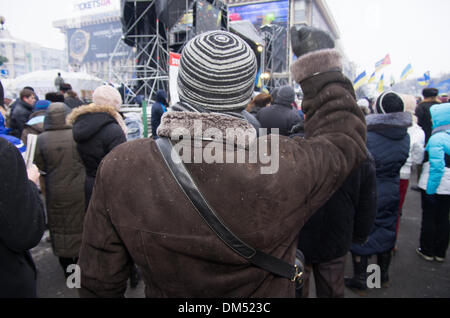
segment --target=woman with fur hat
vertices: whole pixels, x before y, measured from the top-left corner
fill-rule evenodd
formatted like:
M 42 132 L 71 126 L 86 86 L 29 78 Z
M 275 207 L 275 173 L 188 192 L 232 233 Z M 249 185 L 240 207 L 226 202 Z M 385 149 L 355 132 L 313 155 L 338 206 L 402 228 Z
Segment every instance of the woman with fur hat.
M 375 106 L 376 114 L 366 115 L 367 129 L 367 148 L 374 157 L 376 166 L 377 200 L 377 210 L 375 222 L 368 240 L 365 244 L 353 244 L 351 248 L 354 273 L 354 277 L 346 280 L 346 285 L 351 288 L 362 289 L 367 289 L 366 281 L 368 260 L 371 255 L 377 255 L 377 262 L 381 270 L 381 283 L 386 287 L 389 280 L 388 271 L 391 258 L 391 252 L 395 246 L 396 236 L 396 224 L 398 216 L 400 197 L 400 170 L 408 158 L 410 145 L 410 138 L 407 132 L 412 123 L 412 119 L 409 113 L 404 112 L 404 104 L 401 96 L 392 91 L 385 91 L 377 98 Z
M 93 103 L 75 108 L 67 117 L 67 123 L 73 126 L 73 137 L 77 144 L 77 148 L 83 162 L 86 171 L 85 192 L 85 198 L 86 210 L 88 206 L 94 185 L 97 168 L 102 160 L 113 148 L 122 143 L 126 142 L 126 125 L 119 111 L 122 103 L 122 99 L 119 92 L 109 85 L 104 85 L 97 88 L 93 94 Z

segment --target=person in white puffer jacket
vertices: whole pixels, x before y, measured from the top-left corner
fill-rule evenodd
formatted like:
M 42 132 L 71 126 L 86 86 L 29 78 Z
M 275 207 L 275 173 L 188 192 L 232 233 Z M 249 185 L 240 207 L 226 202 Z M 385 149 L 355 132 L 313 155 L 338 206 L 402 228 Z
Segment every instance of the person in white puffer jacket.
M 418 165 L 422 164 L 424 158 L 425 134 L 422 128 L 417 123 L 417 118 L 415 115 L 415 109 L 417 105 L 416 98 L 411 95 L 401 95 L 404 102 L 405 111 L 411 113 L 413 121 L 412 126 L 408 128 L 408 133 L 410 137 L 410 149 L 409 156 L 405 164 L 400 171 L 400 198 L 399 213 L 396 228 L 396 237 L 398 237 L 398 232 L 400 220 L 402 213 L 402 208 L 408 188 L 413 164 Z

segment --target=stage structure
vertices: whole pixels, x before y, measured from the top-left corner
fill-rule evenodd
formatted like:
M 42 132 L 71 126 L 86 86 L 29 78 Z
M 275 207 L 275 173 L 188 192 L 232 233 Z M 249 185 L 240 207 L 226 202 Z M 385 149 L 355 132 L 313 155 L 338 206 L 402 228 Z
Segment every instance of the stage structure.
M 274 88 L 283 85 L 289 85 L 289 66 L 288 64 L 290 47 L 288 41 L 290 2 L 289 0 L 278 0 L 276 1 L 229 1 L 229 13 L 230 25 L 239 22 L 247 21 L 251 23 L 263 39 L 264 44 L 261 53 L 255 52 L 257 57 L 261 59 L 260 66 L 260 78 L 261 88 L 265 87 L 270 91 Z
M 286 54 L 286 28 L 280 26 L 275 24 L 271 24 L 269 25 L 265 25 L 260 28 L 263 37 L 266 44 L 264 52 L 264 70 L 262 78 L 266 87 L 270 91 L 275 88 L 280 86 L 289 85 L 289 77 L 286 68 L 286 60 L 284 57 Z
M 116 45 L 116 50 L 120 50 L 122 46 L 127 45 L 133 47 L 133 53 L 129 55 L 130 62 L 122 65 L 111 65 L 110 81 L 123 84 L 124 104 L 135 104 L 142 99 L 146 99 L 148 104 L 152 103 L 154 95 L 158 89 L 163 89 L 168 93 L 169 81 L 169 60 L 170 52 L 181 52 L 184 44 L 195 35 L 207 31 L 217 29 L 227 29 L 227 8 L 222 1 L 214 0 L 121 0 L 121 7 L 123 35 Z

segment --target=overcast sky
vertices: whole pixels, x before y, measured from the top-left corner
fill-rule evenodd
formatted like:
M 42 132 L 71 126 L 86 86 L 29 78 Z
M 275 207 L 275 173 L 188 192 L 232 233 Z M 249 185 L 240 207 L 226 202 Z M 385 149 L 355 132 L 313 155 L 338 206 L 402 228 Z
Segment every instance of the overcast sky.
M 392 73 L 397 80 L 407 64 L 411 62 L 414 72 L 409 78 L 421 76 L 430 69 L 432 76 L 436 76 L 440 73 L 450 72 L 450 42 L 448 37 L 450 22 L 450 0 L 326 0 L 333 14 L 339 28 L 344 49 L 349 57 L 359 65 L 358 72 L 366 71 L 369 77 L 374 70 L 374 63 L 384 58 L 386 54 L 390 54 L 392 65 L 385 69 L 385 80 Z
M 411 77 L 420 76 L 430 69 L 432 77 L 444 72 L 450 72 L 450 43 L 448 36 L 450 22 L 450 0 L 325 0 L 331 10 L 340 31 L 342 44 L 348 56 L 358 64 L 358 72 L 365 70 L 370 75 L 374 69 L 374 63 L 383 58 L 386 54 L 390 54 L 392 65 L 384 70 L 386 74 L 384 78 L 389 78 L 391 73 L 398 79 L 402 71 L 407 64 L 411 62 L 414 72 Z M 75 0 L 0 0 L 0 14 L 6 18 L 6 27 L 14 37 L 24 40 L 38 43 L 44 46 L 62 49 L 66 46 L 65 39 L 62 33 L 52 27 L 52 22 L 75 14 L 74 4 L 89 1 Z M 120 0 L 109 0 L 114 3 Z

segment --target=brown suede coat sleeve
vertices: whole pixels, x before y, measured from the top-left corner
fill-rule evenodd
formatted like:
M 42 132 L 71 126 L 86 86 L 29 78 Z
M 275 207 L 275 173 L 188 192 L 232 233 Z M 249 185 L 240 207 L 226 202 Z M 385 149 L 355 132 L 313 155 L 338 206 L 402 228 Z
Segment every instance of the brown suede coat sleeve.
M 82 296 L 120 297 L 124 294 L 131 258 L 139 266 L 146 285 L 146 297 L 295 297 L 295 291 L 292 282 L 255 267 L 227 247 L 211 230 L 194 209 L 168 170 L 153 140 L 145 139 L 125 143 L 114 149 L 104 160 L 98 170 L 94 192 L 86 217 L 79 263 L 81 270 Z M 332 57 L 335 52 L 324 51 L 299 59 L 293 67 L 294 78 L 301 84 L 305 97 L 303 105 L 307 120 L 305 128 L 307 139 L 279 137 L 279 168 L 274 174 L 261 174 L 262 163 L 191 163 L 185 165 L 203 194 L 230 229 L 248 244 L 292 264 L 294 260 L 298 233 L 308 219 L 341 185 L 351 171 L 365 159 L 365 120 L 355 101 L 352 84 L 339 72 L 340 63 Z M 265 136 L 268 142 L 270 150 L 271 137 Z M 203 141 L 203 149 L 208 143 Z

